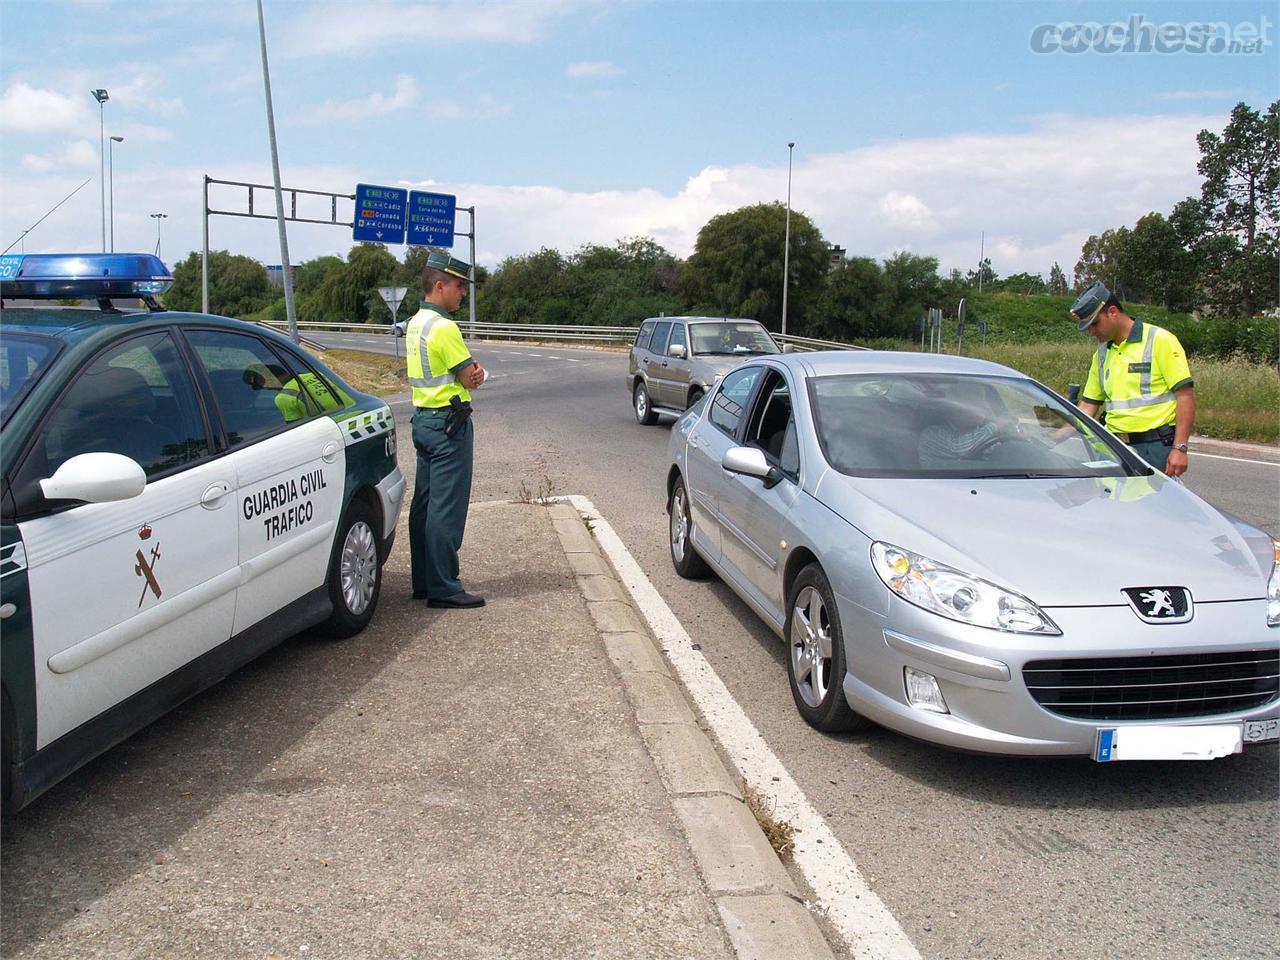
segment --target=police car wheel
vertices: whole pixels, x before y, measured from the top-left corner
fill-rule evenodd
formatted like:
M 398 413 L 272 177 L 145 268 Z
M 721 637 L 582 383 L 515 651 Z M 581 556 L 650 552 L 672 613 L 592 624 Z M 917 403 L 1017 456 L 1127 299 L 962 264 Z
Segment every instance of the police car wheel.
M 641 380 L 636 383 L 633 393 L 633 402 L 635 415 L 638 422 L 643 425 L 651 425 L 657 422 L 658 414 L 653 410 L 650 395 L 644 382 Z
M 785 633 L 788 649 L 787 659 L 789 683 L 797 709 L 807 723 L 824 732 L 850 731 L 866 727 L 870 723 L 850 708 L 843 692 L 846 663 L 842 632 L 833 591 L 822 568 L 815 562 L 802 570 L 790 590 Z
M 355 500 L 349 507 L 336 539 L 330 566 L 328 586 L 334 612 L 321 628 L 328 636 L 343 638 L 360 633 L 372 618 L 377 605 L 381 584 L 381 568 L 376 530 L 376 514 L 363 500 Z

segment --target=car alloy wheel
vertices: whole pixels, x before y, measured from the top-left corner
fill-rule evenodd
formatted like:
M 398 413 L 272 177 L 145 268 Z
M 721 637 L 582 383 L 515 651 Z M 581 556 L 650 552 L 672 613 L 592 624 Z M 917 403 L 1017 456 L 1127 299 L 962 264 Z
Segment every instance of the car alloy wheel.
M 349 530 L 342 549 L 340 573 L 342 594 L 347 609 L 355 616 L 361 616 L 372 601 L 379 573 L 378 554 L 376 539 L 370 526 L 363 521 L 357 521 Z
M 807 706 L 816 709 L 826 700 L 833 678 L 833 646 L 830 619 L 822 596 L 813 586 L 807 586 L 799 593 L 792 613 L 790 636 L 790 654 L 796 689 Z
M 707 564 L 694 548 L 691 541 L 692 523 L 686 490 L 682 479 L 677 478 L 672 491 L 670 505 L 669 539 L 673 565 L 677 573 L 683 578 L 696 579 L 705 576 L 709 571 Z
M 643 425 L 651 425 L 657 422 L 658 415 L 653 409 L 645 383 L 641 380 L 636 383 L 633 394 L 634 410 L 637 421 Z

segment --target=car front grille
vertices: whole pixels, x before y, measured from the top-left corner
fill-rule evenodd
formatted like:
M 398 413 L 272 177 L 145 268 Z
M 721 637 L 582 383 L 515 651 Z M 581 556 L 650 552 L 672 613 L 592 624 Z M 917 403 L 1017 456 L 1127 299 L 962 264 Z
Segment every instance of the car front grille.
M 1090 720 L 1161 720 L 1226 714 L 1262 705 L 1280 696 L 1280 650 L 1272 649 L 1202 654 L 1043 660 L 1026 663 L 1022 674 L 1029 692 L 1044 709 L 1061 716 Z

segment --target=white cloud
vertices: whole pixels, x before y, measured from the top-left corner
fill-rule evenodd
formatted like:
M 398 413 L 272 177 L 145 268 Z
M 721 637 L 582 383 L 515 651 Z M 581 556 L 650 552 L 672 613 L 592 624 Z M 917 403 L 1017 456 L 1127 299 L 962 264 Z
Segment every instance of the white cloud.
M 86 140 L 67 142 L 61 149 L 44 155 L 26 154 L 22 157 L 21 166 L 25 170 L 37 173 L 43 173 L 68 167 L 97 168 L 99 164 L 99 151 L 96 145 Z
M 507 43 L 529 43 L 543 36 L 548 22 L 574 12 L 582 4 L 566 0 L 496 0 L 489 2 L 454 0 L 447 2 L 416 3 L 386 1 L 357 3 L 339 2 L 310 6 L 284 29 L 284 52 L 294 56 L 321 56 L 336 53 L 353 53 L 382 47 L 409 44 L 453 44 L 476 41 Z
M 90 119 L 89 92 L 85 89 L 83 97 L 67 95 L 52 89 L 34 88 L 21 80 L 10 84 L 0 96 L 0 130 L 12 132 L 35 133 L 68 132 L 83 128 Z
M 624 71 L 610 61 L 583 61 L 569 64 L 566 70 L 566 75 L 571 78 L 604 78 L 622 75 Z
M 491 95 L 482 95 L 469 99 L 454 99 L 434 98 L 426 104 L 425 113 L 433 119 L 490 119 L 511 114 L 511 106 L 504 104 L 500 104 Z
M 144 111 L 150 115 L 172 116 L 184 110 L 181 98 L 164 96 L 159 92 L 165 82 L 155 67 L 145 66 L 126 67 L 134 72 L 128 79 L 117 81 L 109 86 L 110 103 L 125 110 Z
M 1046 117 L 1020 132 L 895 141 L 840 153 L 809 156 L 798 150 L 793 171 L 792 207 L 812 218 L 829 241 L 846 247 L 850 255 L 882 258 L 902 249 L 939 258 L 942 270 L 971 269 L 977 263 L 980 233 L 986 232 L 986 250 L 1000 276 L 1023 271 L 1046 273 L 1056 259 L 1069 275 L 1085 238 L 1103 228 L 1133 223 L 1150 210 L 1168 212 L 1176 202 L 1198 191 L 1196 132 L 1222 125 L 1218 116 L 1088 118 L 1110 132 L 1107 153 L 1080 149 L 1081 117 Z M 720 164 L 694 171 L 681 189 L 671 194 L 648 188 L 583 193 L 552 184 L 403 183 L 458 195 L 459 204 L 478 206 L 477 260 L 487 265 L 546 246 L 570 252 L 587 243 L 611 244 L 628 235 L 648 235 L 682 258 L 693 250 L 698 230 L 713 216 L 751 203 L 784 201 L 788 174 L 785 163 L 769 166 Z M 164 254 L 171 261 L 201 247 L 200 192 L 204 168 L 134 167 L 132 163 L 115 173 L 116 249 L 150 248 L 156 227 L 146 214 L 165 210 Z M 7 177 L 0 212 L 0 235 L 11 240 L 77 185 L 69 170 L 59 176 L 30 170 Z M 26 248 L 84 250 L 96 245 L 99 199 L 88 187 L 38 228 Z M 216 217 L 210 223 L 212 245 L 279 263 L 275 229 L 271 221 Z M 325 165 L 285 167 L 284 184 L 350 194 L 356 182 L 379 182 L 371 170 Z M 330 252 L 345 255 L 351 244 L 349 228 L 289 224 L 290 251 L 297 262 Z M 267 166 L 242 164 L 219 168 L 219 178 L 270 184 Z M 231 193 L 210 196 L 216 209 L 242 209 L 245 200 Z M 266 192 L 259 191 L 259 209 L 272 209 Z M 312 215 L 328 219 L 324 202 Z
M 344 101 L 328 100 L 304 112 L 304 122 L 316 124 L 337 120 L 353 120 L 384 115 L 410 108 L 417 101 L 417 82 L 409 75 L 400 75 L 396 80 L 394 92 L 388 95 L 377 91 L 363 98 Z

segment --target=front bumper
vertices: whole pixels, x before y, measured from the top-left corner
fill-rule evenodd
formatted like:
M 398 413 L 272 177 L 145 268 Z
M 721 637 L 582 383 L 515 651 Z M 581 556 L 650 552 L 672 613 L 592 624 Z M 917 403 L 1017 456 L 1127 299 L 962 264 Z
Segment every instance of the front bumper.
M 1174 719 L 1114 720 L 1070 718 L 1043 708 L 1028 690 L 1021 671 L 1031 661 L 1104 657 L 1138 657 L 1280 649 L 1280 631 L 1265 627 L 1265 601 L 1199 604 L 1190 623 L 1153 625 L 1141 622 L 1128 607 L 1058 608 L 1046 611 L 1063 631 L 1061 636 L 1017 635 L 965 625 L 931 614 L 893 596 L 886 617 L 839 599 L 849 670 L 842 687 L 853 710 L 882 725 L 914 737 L 958 749 L 1010 755 L 1093 755 L 1098 729 L 1147 724 L 1196 725 L 1280 718 L 1280 695 L 1248 709 Z M 951 713 L 929 713 L 908 704 L 903 675 L 907 665 L 936 677 Z

